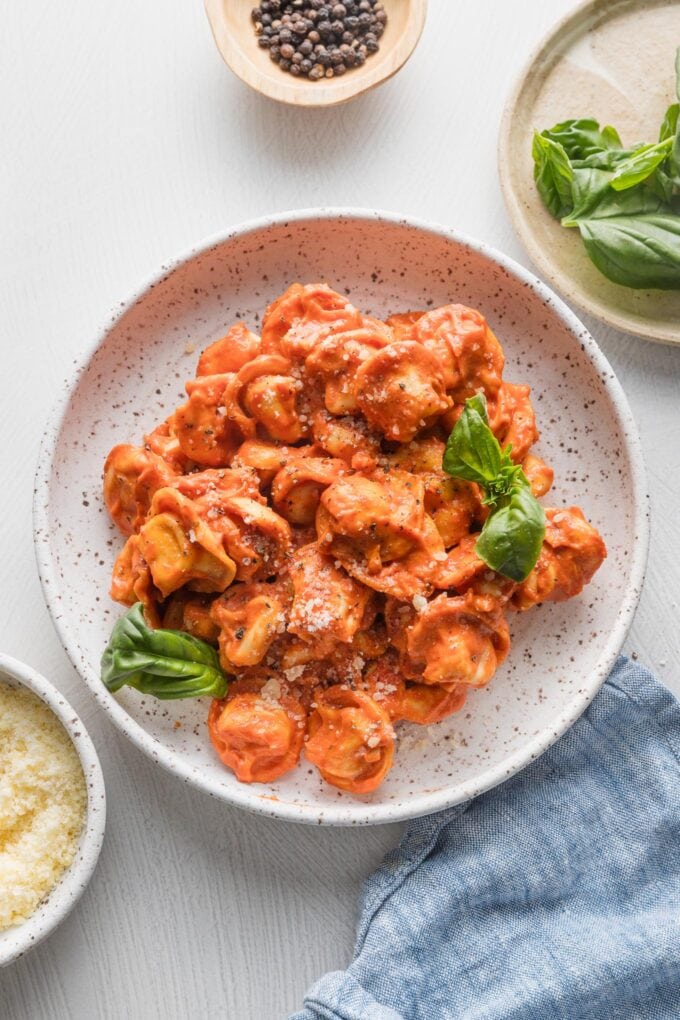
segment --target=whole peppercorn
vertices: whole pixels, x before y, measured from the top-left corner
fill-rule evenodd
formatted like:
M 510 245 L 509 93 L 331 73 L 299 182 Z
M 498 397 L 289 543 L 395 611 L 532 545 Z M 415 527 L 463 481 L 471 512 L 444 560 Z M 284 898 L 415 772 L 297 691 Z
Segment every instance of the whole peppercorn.
M 305 77 L 312 81 L 341 76 L 353 68 L 362 66 L 368 56 L 379 49 L 379 40 L 384 32 L 387 16 L 383 3 L 378 0 L 264 0 L 250 11 L 259 47 L 268 51 L 270 57 L 280 68 L 296 77 Z

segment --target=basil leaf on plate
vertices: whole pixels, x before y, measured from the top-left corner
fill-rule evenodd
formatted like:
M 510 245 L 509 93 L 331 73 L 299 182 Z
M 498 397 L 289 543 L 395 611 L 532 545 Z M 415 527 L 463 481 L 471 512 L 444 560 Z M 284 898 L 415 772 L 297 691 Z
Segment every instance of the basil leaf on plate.
M 662 142 L 669 138 L 675 138 L 678 126 L 678 116 L 680 109 L 680 103 L 673 103 L 667 110 L 661 125 L 659 135 L 659 142 Z
M 572 187 L 573 201 L 573 207 L 569 214 L 561 219 L 562 226 L 577 226 L 579 218 L 586 217 L 594 211 L 610 195 L 610 181 L 613 174 L 609 171 L 591 168 L 575 169 Z
M 532 150 L 534 161 L 534 177 L 537 187 L 545 205 L 554 217 L 559 219 L 567 214 L 573 206 L 571 185 L 573 173 L 567 154 L 560 144 L 535 132 Z
M 616 283 L 635 288 L 680 289 L 680 217 L 671 211 L 661 211 L 653 213 L 592 218 L 580 221 L 578 225 L 589 256 L 598 269 L 609 279 Z
M 527 484 L 519 484 L 513 490 L 506 504 L 495 511 L 487 519 L 475 547 L 477 554 L 493 570 L 517 582 L 524 581 L 536 564 L 541 550 L 545 533 L 545 513 Z
M 623 191 L 631 188 L 647 179 L 664 161 L 670 153 L 675 139 L 671 136 L 655 144 L 644 145 L 637 149 L 629 158 L 618 164 L 611 178 L 610 185 L 615 191 Z
M 466 400 L 464 409 L 448 439 L 443 459 L 444 470 L 451 475 L 469 481 L 475 482 L 483 487 L 492 482 L 500 472 L 502 459 L 500 446 L 489 427 L 485 399 L 483 395 L 477 395 Z
M 478 395 L 468 400 L 448 440 L 443 459 L 443 468 L 449 475 L 477 483 L 483 491 L 483 502 L 492 508 L 475 547 L 478 555 L 490 568 L 516 581 L 524 580 L 533 568 L 540 552 L 545 531 L 545 517 L 542 509 L 533 495 L 528 480 L 521 467 L 512 461 L 509 446 L 502 450 L 488 423 L 485 397 Z
M 621 140 L 616 130 L 610 126 L 606 126 L 601 129 L 597 121 L 590 118 L 569 119 L 541 132 L 541 136 L 559 144 L 564 150 L 570 161 L 583 160 L 600 153 L 621 150 L 622 146 Z
M 561 224 L 566 227 L 578 227 L 583 220 L 616 217 L 624 215 L 631 216 L 662 211 L 666 205 L 662 197 L 649 187 L 637 187 L 621 192 L 614 191 L 610 186 L 611 172 L 584 169 L 574 171 L 574 208 L 570 214 L 562 219 Z
M 160 699 L 180 699 L 207 695 L 216 698 L 225 697 L 228 682 L 221 669 L 217 652 L 208 644 L 182 631 L 149 628 L 144 618 L 142 603 L 137 603 L 116 622 L 101 661 L 101 678 L 107 689 L 113 693 L 126 685 Z
M 608 126 L 601 128 L 596 120 L 588 118 L 567 120 L 533 136 L 534 177 L 548 212 L 560 218 L 563 227 L 578 227 L 590 259 L 603 275 L 619 285 L 641 289 L 680 289 L 680 102 L 668 107 L 659 131 L 659 141 L 624 150 L 618 132 Z M 680 101 L 680 51 L 678 47 L 675 64 L 677 97 Z

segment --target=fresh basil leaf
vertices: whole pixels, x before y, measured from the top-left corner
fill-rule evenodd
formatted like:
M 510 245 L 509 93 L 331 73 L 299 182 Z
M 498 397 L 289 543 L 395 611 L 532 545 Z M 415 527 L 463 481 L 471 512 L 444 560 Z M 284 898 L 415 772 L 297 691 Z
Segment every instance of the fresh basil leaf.
M 116 622 L 101 661 L 101 678 L 108 690 L 116 693 L 124 684 L 160 699 L 174 699 L 205 696 L 220 698 L 226 694 L 227 680 L 220 667 L 217 652 L 208 644 L 182 631 L 149 628 L 144 618 L 142 603 L 137 603 Z
M 534 178 L 541 197 L 549 212 L 556 218 L 564 217 L 573 207 L 571 187 L 573 172 L 564 148 L 558 143 L 535 132 L 532 150 L 534 161 Z
M 549 139 L 562 146 L 570 161 L 585 159 L 597 153 L 612 150 L 619 150 L 623 147 L 621 140 L 616 130 L 610 126 L 606 126 L 601 129 L 597 121 L 590 118 L 569 119 L 541 132 L 542 137 Z
M 661 210 L 657 212 L 601 218 L 593 217 L 579 221 L 578 225 L 589 256 L 600 271 L 613 282 L 630 287 L 648 289 L 680 289 L 680 217 L 669 210 Z
M 572 159 L 570 162 L 574 170 L 583 169 L 597 169 L 613 171 L 622 162 L 630 157 L 634 153 L 635 148 L 623 149 L 602 150 L 594 152 L 587 157 L 582 159 Z
M 573 212 L 560 222 L 566 227 L 578 227 L 581 221 L 592 219 L 601 219 L 625 215 L 631 216 L 662 211 L 667 207 L 663 197 L 646 185 L 629 189 L 623 192 L 616 192 L 610 186 L 611 172 L 597 170 L 577 170 L 574 174 L 574 192 L 575 204 Z
M 517 582 L 524 581 L 537 563 L 545 534 L 545 513 L 526 482 L 515 487 L 506 504 L 491 514 L 487 519 L 475 547 L 478 556 L 493 570 Z
M 676 134 L 678 126 L 678 114 L 680 110 L 680 103 L 673 103 L 667 110 L 661 125 L 659 135 L 659 142 L 662 142 L 669 138 L 674 138 Z
M 502 453 L 498 441 L 489 427 L 485 399 L 481 394 L 466 400 L 465 406 L 448 439 L 443 459 L 443 469 L 452 476 L 475 482 L 483 487 L 492 482 L 500 473 L 502 462 Z
M 657 197 L 662 205 L 669 206 L 674 200 L 676 188 L 676 181 L 660 166 L 646 183 L 651 192 Z
M 671 105 L 665 116 L 661 130 L 673 135 L 674 139 L 673 146 L 667 163 L 663 169 L 667 173 L 673 184 L 674 191 L 680 190 L 680 103 Z M 680 47 L 677 47 L 675 65 L 676 81 L 676 96 L 680 102 Z M 673 122 L 675 122 L 675 130 L 673 131 Z
M 610 184 L 617 191 L 623 191 L 631 188 L 647 179 L 666 158 L 672 149 L 673 138 L 669 137 L 663 141 L 655 144 L 642 146 L 628 159 L 618 165 L 612 176 Z
M 612 173 L 603 169 L 575 169 L 572 186 L 573 202 L 573 209 L 561 222 L 563 226 L 568 227 L 577 226 L 580 218 L 587 217 L 607 199 L 610 194 L 610 184 Z

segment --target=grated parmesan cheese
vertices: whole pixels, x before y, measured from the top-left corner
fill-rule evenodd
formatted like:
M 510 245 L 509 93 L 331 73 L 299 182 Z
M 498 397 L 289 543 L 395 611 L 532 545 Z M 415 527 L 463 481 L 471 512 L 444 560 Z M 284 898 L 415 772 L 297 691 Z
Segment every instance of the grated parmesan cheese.
M 73 861 L 85 816 L 87 795 L 85 780 L 77 753 L 66 731 L 47 705 L 30 691 L 0 682 L 0 931 L 27 919 Z

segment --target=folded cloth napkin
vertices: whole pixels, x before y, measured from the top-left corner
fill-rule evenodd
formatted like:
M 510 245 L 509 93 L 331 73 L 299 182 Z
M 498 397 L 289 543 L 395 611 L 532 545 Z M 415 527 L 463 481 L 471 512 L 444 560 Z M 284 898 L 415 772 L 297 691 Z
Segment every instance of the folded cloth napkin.
M 573 727 L 539 759 L 506 783 L 467 803 L 411 823 L 399 847 L 390 853 L 363 890 L 355 956 L 347 971 L 328 974 L 313 986 L 295 1020 L 624 1020 L 680 1019 L 680 704 L 644 668 L 622 657 L 594 701 Z

